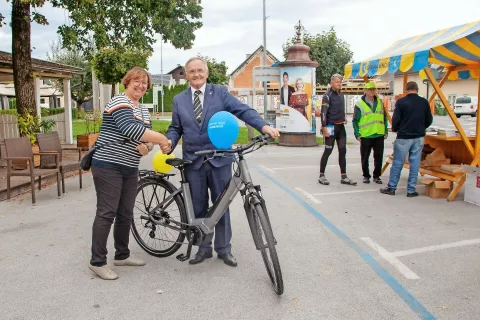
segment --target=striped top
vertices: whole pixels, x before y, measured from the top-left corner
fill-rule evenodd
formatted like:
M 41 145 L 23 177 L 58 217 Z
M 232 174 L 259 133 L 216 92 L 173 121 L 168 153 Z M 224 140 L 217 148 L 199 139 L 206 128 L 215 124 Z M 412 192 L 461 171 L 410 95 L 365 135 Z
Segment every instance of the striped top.
M 92 158 L 94 164 L 100 162 L 127 167 L 133 169 L 138 169 L 141 155 L 135 148 L 142 143 L 140 140 L 147 128 L 152 129 L 150 115 L 148 109 L 142 105 L 136 107 L 132 101 L 123 93 L 111 98 L 103 113 L 101 129 L 96 144 L 98 146 L 106 145 L 100 149 L 95 151 Z M 119 143 L 108 145 L 104 144 L 118 141 Z M 130 139 L 124 145 L 123 140 L 126 139 Z

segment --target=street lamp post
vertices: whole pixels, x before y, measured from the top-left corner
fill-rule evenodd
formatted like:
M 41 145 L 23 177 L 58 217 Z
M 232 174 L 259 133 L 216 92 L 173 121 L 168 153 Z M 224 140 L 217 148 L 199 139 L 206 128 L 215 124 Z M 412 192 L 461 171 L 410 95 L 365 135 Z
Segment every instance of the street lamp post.
M 162 119 L 164 116 L 164 98 L 163 81 L 163 36 L 162 34 L 161 41 L 161 83 L 161 97 Z
M 263 66 L 267 66 L 267 62 L 266 35 L 266 5 L 265 0 L 263 0 L 263 50 L 264 48 L 263 55 Z M 267 82 L 263 80 L 264 98 L 264 117 L 266 120 L 267 116 Z

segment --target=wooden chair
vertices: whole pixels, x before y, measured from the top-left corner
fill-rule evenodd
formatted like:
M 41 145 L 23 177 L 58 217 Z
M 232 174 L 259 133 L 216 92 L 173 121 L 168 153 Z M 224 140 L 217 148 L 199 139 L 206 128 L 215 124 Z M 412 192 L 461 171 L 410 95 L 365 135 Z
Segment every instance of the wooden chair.
M 36 135 L 39 148 L 40 152 L 54 152 L 60 155 L 60 164 L 59 162 L 62 184 L 62 192 L 65 193 L 65 178 L 64 176 L 65 172 L 78 170 L 79 174 L 79 181 L 80 189 L 82 189 L 82 171 L 80 168 L 81 153 L 81 149 L 74 147 L 62 148 L 59 137 L 58 132 L 51 132 L 47 133 L 40 133 Z M 40 159 L 40 168 L 45 169 L 55 168 L 56 164 L 55 156 L 49 155 L 50 156 L 45 156 Z M 75 151 L 78 155 L 78 160 L 70 161 L 64 160 L 64 151 Z
M 57 175 L 57 183 L 58 197 L 61 197 L 60 182 L 60 169 L 59 165 L 60 161 L 58 153 L 44 153 L 46 152 L 33 153 L 32 146 L 28 137 L 5 139 L 5 145 L 7 165 L 7 199 L 10 199 L 11 176 L 30 176 L 31 182 L 32 204 L 36 204 L 35 191 L 35 178 L 39 176 L 39 190 L 41 190 L 41 177 L 44 176 L 55 174 Z M 34 165 L 34 155 L 39 155 L 41 160 L 43 156 L 49 156 L 55 158 L 55 166 L 49 169 L 35 168 Z M 24 160 L 28 161 L 28 168 L 21 170 L 13 170 L 12 168 L 14 160 Z

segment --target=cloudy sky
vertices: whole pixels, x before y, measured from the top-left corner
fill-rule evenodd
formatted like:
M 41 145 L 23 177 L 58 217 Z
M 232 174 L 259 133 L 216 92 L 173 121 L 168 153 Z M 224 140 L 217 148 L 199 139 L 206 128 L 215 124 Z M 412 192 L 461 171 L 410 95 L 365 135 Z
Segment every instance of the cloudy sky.
M 282 61 L 282 44 L 290 37 L 294 35 L 294 25 L 300 20 L 308 32 L 315 34 L 328 30 L 330 26 L 334 26 L 340 38 L 350 44 L 356 61 L 369 57 L 383 50 L 396 40 L 432 31 L 478 20 L 478 0 L 335 0 L 302 0 L 298 1 L 284 0 L 266 0 L 267 16 L 267 49 Z M 230 73 L 245 59 L 247 53 L 251 53 L 263 43 L 263 0 L 202 0 L 204 26 L 196 32 L 196 38 L 193 48 L 187 51 L 176 49 L 168 43 L 163 45 L 163 70 L 165 74 L 179 64 L 183 64 L 190 57 L 200 53 L 226 62 Z M 32 57 L 45 58 L 50 49 L 49 44 L 58 38 L 56 33 L 58 26 L 69 22 L 67 13 L 60 9 L 54 9 L 48 3 L 40 10 L 48 19 L 50 24 L 46 26 L 32 24 Z M 154 75 L 161 72 L 161 57 L 160 41 L 154 45 L 155 51 L 149 62 L 149 68 Z M 0 28 L 0 50 L 11 52 L 11 30 L 8 25 Z M 0 0 L 0 12 L 9 19 L 11 7 L 5 0 Z

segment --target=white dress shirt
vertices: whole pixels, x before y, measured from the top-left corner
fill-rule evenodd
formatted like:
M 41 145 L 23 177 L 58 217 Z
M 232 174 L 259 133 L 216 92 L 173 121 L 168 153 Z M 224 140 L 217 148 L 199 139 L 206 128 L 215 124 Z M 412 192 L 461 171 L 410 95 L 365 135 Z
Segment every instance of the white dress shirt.
M 287 105 L 288 107 L 289 103 L 288 98 L 288 94 L 289 90 L 287 85 L 286 89 L 284 86 L 283 89 L 284 105 Z
M 202 92 L 199 94 L 199 98 L 201 103 L 202 110 L 203 108 L 204 101 L 204 97 L 206 86 L 206 82 L 199 90 Z M 192 103 L 194 103 L 195 93 L 196 89 L 192 87 L 191 86 L 192 99 Z

